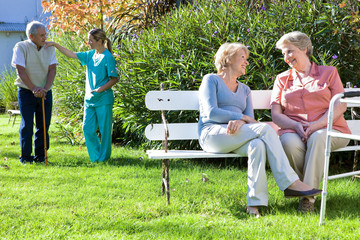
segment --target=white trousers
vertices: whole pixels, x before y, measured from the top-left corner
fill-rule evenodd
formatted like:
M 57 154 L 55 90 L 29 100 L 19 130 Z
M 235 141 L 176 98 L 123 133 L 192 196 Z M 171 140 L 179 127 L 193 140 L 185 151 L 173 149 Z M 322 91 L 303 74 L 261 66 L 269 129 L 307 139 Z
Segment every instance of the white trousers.
M 204 151 L 211 152 L 225 153 L 232 152 L 236 153 L 240 156 L 248 156 L 248 183 L 247 206 L 268 206 L 268 191 L 266 175 L 266 159 L 267 159 L 279 189 L 283 191 L 299 178 L 295 172 L 291 167 L 277 135 L 271 126 L 265 123 L 256 123 L 254 124 L 247 124 L 243 125 L 237 134 L 230 135 L 226 134 L 227 124 L 215 125 L 207 132 L 202 136 L 200 142 Z
M 312 134 L 306 143 L 303 142 L 297 133 L 286 133 L 281 136 L 280 139 L 284 149 L 292 167 L 303 182 L 315 188 L 319 188 L 321 181 L 323 177 L 324 167 L 325 154 L 326 136 L 326 129 L 320 129 Z M 346 139 L 331 137 L 331 149 L 334 150 L 344 147 L 349 143 L 350 139 Z

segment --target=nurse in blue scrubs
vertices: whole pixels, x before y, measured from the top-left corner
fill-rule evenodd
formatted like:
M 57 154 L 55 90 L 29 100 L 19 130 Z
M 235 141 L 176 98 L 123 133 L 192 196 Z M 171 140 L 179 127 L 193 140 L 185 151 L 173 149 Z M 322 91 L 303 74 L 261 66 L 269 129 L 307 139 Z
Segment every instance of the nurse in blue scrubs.
M 90 159 L 93 162 L 102 162 L 110 158 L 111 154 L 112 124 L 112 109 L 114 101 L 114 96 L 111 87 L 118 82 L 118 75 L 116 71 L 116 63 L 112 53 L 111 41 L 106 36 L 105 32 L 100 29 L 92 29 L 88 35 L 88 43 L 91 48 L 89 51 L 76 53 L 69 50 L 54 42 L 46 42 L 46 47 L 53 46 L 57 48 L 62 53 L 68 57 L 78 59 L 82 65 L 86 65 L 86 90 L 84 102 L 84 111 L 83 130 Z M 101 142 L 96 132 L 99 127 L 101 135 Z

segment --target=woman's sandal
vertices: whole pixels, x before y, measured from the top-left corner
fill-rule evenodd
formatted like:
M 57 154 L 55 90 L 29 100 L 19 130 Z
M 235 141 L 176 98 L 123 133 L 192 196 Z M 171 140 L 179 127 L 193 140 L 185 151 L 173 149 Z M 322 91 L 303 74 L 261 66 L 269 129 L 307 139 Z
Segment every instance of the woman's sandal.
M 260 218 L 261 216 L 257 208 L 254 212 L 254 210 L 249 210 L 249 208 L 247 207 L 245 208 L 246 214 L 247 212 L 250 216 L 251 217 Z

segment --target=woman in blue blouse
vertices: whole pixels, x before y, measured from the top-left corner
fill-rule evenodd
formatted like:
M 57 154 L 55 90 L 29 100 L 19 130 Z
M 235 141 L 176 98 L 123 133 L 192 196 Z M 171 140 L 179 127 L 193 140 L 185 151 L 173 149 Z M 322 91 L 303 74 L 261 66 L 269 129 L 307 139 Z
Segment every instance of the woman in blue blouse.
M 83 130 L 90 159 L 93 162 L 97 161 L 101 162 L 109 159 L 111 154 L 112 114 L 112 108 L 114 101 L 114 96 L 111 87 L 118 82 L 118 75 L 116 71 L 116 65 L 115 60 L 112 54 L 111 42 L 106 36 L 105 32 L 100 29 L 92 29 L 88 35 L 88 43 L 91 50 L 84 52 L 79 52 L 75 53 L 65 48 L 54 42 L 47 42 L 45 47 L 54 46 L 62 53 L 68 57 L 78 59 L 82 65 L 86 65 L 86 90 L 84 102 L 84 111 Z M 101 143 L 96 132 L 99 127 L 101 135 Z M 106 41 L 107 49 L 104 45 Z
M 314 189 L 300 181 L 298 176 L 291 167 L 277 135 L 275 131 L 267 123 L 258 123 L 254 118 L 250 88 L 236 79 L 245 74 L 246 66 L 249 64 L 247 60 L 249 55 L 249 51 L 244 45 L 237 43 L 225 43 L 220 47 L 215 56 L 215 65 L 218 71 L 218 74 L 208 74 L 204 76 L 199 91 L 199 95 L 200 115 L 198 127 L 199 131 L 199 142 L 202 148 L 208 152 L 224 153 L 233 152 L 239 154 L 239 156 L 248 156 L 248 179 L 247 212 L 259 218 L 258 206 L 268 206 L 268 192 L 265 168 L 267 158 L 276 182 L 280 189 L 284 191 L 285 197 L 291 197 L 312 196 L 320 194 L 322 190 Z

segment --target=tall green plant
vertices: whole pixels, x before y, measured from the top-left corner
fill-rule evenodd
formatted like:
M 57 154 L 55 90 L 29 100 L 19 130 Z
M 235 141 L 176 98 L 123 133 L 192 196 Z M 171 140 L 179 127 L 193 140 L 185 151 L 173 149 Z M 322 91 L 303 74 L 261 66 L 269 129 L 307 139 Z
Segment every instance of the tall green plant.
M 57 51 L 57 58 L 58 62 L 56 78 L 53 86 L 54 94 L 54 118 L 58 127 L 57 134 L 59 137 L 64 139 L 73 145 L 83 143 L 82 125 L 83 111 L 83 106 L 85 91 L 85 86 L 86 72 L 85 67 L 81 66 L 80 62 L 76 60 L 68 58 Z M 68 34 L 62 33 L 60 36 L 56 35 L 52 36 L 52 40 L 56 41 L 63 46 L 75 52 L 82 51 L 87 49 L 81 37 L 79 37 L 74 34 Z
M 114 111 L 116 118 L 123 119 L 125 129 L 131 136 L 129 141 L 140 143 L 145 143 L 143 132 L 147 124 L 161 121 L 159 113 L 147 111 L 144 102 L 145 94 L 151 90 L 158 90 L 160 83 L 164 83 L 166 89 L 197 90 L 204 75 L 215 71 L 213 63 L 213 56 L 221 44 L 225 42 L 242 42 L 249 47 L 251 53 L 249 61 L 248 74 L 239 80 L 255 89 L 271 89 L 275 76 L 281 72 L 288 69 L 282 58 L 280 51 L 275 49 L 275 42 L 285 33 L 297 30 L 307 33 L 313 41 L 314 53 L 313 61 L 322 64 L 330 64 L 338 67 L 343 81 L 348 81 L 358 84 L 360 79 L 360 61 L 359 44 L 351 44 L 360 42 L 357 22 L 353 20 L 356 13 L 346 7 L 339 5 L 342 1 L 297 1 L 293 0 L 277 1 L 200 1 L 196 4 L 185 6 L 164 17 L 156 26 L 130 36 L 122 41 L 116 51 L 121 80 L 115 88 L 116 100 Z M 184 122 L 197 121 L 197 114 L 185 112 L 167 113 L 168 122 Z M 197 142 L 173 143 L 175 148 L 197 147 Z M 266 113 L 256 115 L 261 119 L 267 118 Z M 354 3 L 351 7 L 358 10 L 360 3 Z M 351 55 L 347 52 L 351 49 Z
M 249 61 L 248 73 L 239 80 L 255 89 L 271 89 L 276 75 L 289 68 L 282 59 L 281 52 L 275 49 L 275 43 L 285 33 L 297 30 L 307 33 L 311 37 L 314 48 L 314 55 L 312 60 L 320 64 L 336 66 L 344 83 L 349 81 L 358 86 L 360 82 L 359 13 L 360 2 L 333 0 L 304 1 L 288 0 L 281 1 L 267 0 L 251 0 L 247 1 L 231 0 L 206 0 L 202 1 L 193 1 L 192 5 L 185 4 L 153 22 L 145 29 L 137 29 L 122 36 L 114 47 L 120 78 L 120 82 L 113 88 L 115 95 L 113 137 L 123 144 L 137 145 L 148 144 L 144 137 L 144 129 L 147 124 L 161 121 L 160 114 L 146 110 L 144 102 L 145 94 L 151 90 L 158 90 L 160 83 L 164 83 L 166 89 L 197 90 L 204 75 L 215 71 L 212 58 L 219 46 L 225 42 L 241 42 L 248 46 L 251 53 Z M 59 62 L 57 80 L 54 84 L 56 108 L 62 127 L 77 126 L 76 131 L 80 132 L 84 89 L 85 70 L 75 61 L 67 59 L 58 54 Z M 166 113 L 170 122 L 179 121 L 184 122 L 197 121 L 197 112 Z M 62 44 L 75 51 L 80 51 L 79 46 L 83 43 L 76 35 L 67 34 L 58 39 Z M 175 143 L 173 147 L 198 147 L 197 142 Z M 269 119 L 269 113 L 256 113 L 258 119 Z M 109 33 L 109 38 L 116 40 L 120 32 Z
M 15 79 L 16 80 L 17 76 L 15 71 L 11 68 L 6 68 L 0 76 L 0 108 L 10 109 L 14 109 L 18 107 L 16 103 L 17 103 L 17 88 L 14 84 Z

